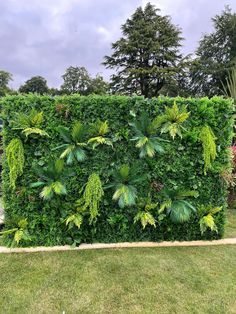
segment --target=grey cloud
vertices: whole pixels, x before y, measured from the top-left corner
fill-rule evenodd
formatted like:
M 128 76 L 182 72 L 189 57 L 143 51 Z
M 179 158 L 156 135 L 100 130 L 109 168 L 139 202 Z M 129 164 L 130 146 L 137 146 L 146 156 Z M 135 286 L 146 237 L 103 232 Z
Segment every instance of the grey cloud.
M 47 78 L 49 86 L 59 86 L 61 82 L 61 76 L 69 65 L 85 66 L 93 76 L 97 71 L 107 77 L 110 72 L 102 66 L 103 56 L 111 52 L 111 43 L 120 37 L 120 26 L 134 11 L 140 5 L 145 5 L 146 0 L 63 0 L 20 0 L 0 1 L 1 18 L 0 23 L 0 39 L 1 43 L 0 56 L 0 68 L 13 73 L 14 77 L 13 87 L 17 87 L 33 75 L 41 75 Z M 179 25 L 183 30 L 183 34 L 186 39 L 184 43 L 184 53 L 193 52 L 202 33 L 211 31 L 211 17 L 220 12 L 226 3 L 221 0 L 208 1 L 200 0 L 193 1 L 185 0 L 152 0 L 151 2 L 161 8 L 163 13 L 171 15 L 174 23 Z M 226 2 L 236 11 L 236 5 L 235 0 L 230 0 Z

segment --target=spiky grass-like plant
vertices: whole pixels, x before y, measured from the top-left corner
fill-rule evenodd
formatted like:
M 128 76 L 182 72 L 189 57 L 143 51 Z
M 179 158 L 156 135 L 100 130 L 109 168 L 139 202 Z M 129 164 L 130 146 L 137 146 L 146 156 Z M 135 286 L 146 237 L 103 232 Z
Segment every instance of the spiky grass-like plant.
M 72 174 L 70 170 L 64 168 L 64 161 L 61 159 L 59 159 L 55 161 L 51 161 L 46 167 L 39 167 L 35 168 L 35 171 L 39 178 L 39 179 L 40 180 L 29 185 L 34 188 L 40 187 L 44 187 L 40 193 L 40 197 L 44 200 L 50 200 L 56 195 L 63 196 L 61 195 L 66 195 L 67 193 L 66 187 L 64 182 L 66 178 Z
M 62 159 L 66 158 L 66 163 L 70 165 L 71 164 L 72 164 L 75 159 L 79 162 L 85 161 L 86 157 L 86 152 L 84 148 L 85 147 L 87 146 L 86 140 L 86 136 L 87 132 L 86 128 L 82 123 L 78 121 L 77 123 L 76 121 L 72 127 L 72 130 L 69 130 L 68 128 L 61 126 L 57 128 L 58 131 L 61 137 L 65 143 L 55 148 L 56 149 L 60 149 L 64 148 L 64 150 L 60 156 L 61 160 Z
M 137 204 L 138 212 L 134 218 L 134 223 L 140 222 L 144 230 L 147 225 L 150 225 L 154 227 L 156 227 L 156 221 L 154 217 L 150 211 L 157 208 L 158 204 L 159 203 L 153 203 L 150 198 L 144 198 L 146 199 L 141 199 L 139 203 Z
M 16 186 L 16 182 L 17 178 L 23 174 L 24 162 L 25 164 L 24 148 L 22 142 L 19 138 L 15 138 L 11 140 L 6 149 L 6 155 L 9 168 L 9 173 L 10 185 L 13 190 Z
M 100 145 L 104 145 L 113 146 L 113 144 L 111 140 L 106 136 L 109 131 L 108 121 L 107 123 L 107 121 L 101 122 L 103 121 L 97 121 L 92 127 L 91 133 L 91 137 L 88 141 L 88 144 L 92 144 L 93 149 Z
M 171 108 L 167 107 L 165 107 L 165 111 L 164 115 L 159 116 L 153 121 L 153 125 L 157 128 L 161 128 L 161 133 L 169 133 L 173 140 L 176 136 L 177 135 L 182 138 L 182 130 L 186 130 L 185 129 L 182 124 L 189 117 L 190 113 L 191 112 L 187 112 L 187 107 L 183 105 L 180 109 L 177 105 L 175 100 L 174 103 L 172 107 Z
M 164 153 L 164 149 L 161 143 L 165 141 L 164 140 L 156 136 L 157 132 L 157 130 L 153 122 L 148 116 L 146 113 L 142 113 L 141 118 L 137 120 L 134 122 L 129 124 L 133 127 L 135 134 L 135 136 L 130 140 L 132 141 L 136 141 L 136 146 L 140 151 L 139 157 L 142 158 L 147 156 L 151 158 L 157 153 Z
M 47 136 L 48 137 L 49 136 L 47 132 L 42 129 L 43 117 L 43 112 L 38 112 L 34 109 L 28 113 L 24 113 L 20 112 L 15 114 L 14 118 L 10 121 L 10 125 L 11 123 L 13 129 L 18 130 L 22 130 L 22 134 L 23 134 L 27 137 L 31 135 Z
M 200 131 L 199 134 L 199 140 L 201 141 L 203 149 L 204 169 L 204 174 L 206 174 L 208 169 L 212 167 L 212 163 L 213 163 L 217 155 L 216 148 L 216 144 L 215 142 L 217 138 L 215 136 L 210 126 L 203 126 Z
M 199 222 L 200 228 L 202 234 L 206 232 L 207 229 L 209 229 L 212 231 L 218 232 L 217 225 L 216 227 L 214 216 L 216 214 L 222 210 L 222 207 L 213 207 L 210 205 L 206 207 L 202 206 L 198 209 L 199 218 L 200 218 Z
M 113 195 L 113 200 L 118 201 L 118 204 L 120 208 L 124 208 L 126 206 L 131 206 L 136 204 L 137 192 L 135 185 L 140 182 L 143 181 L 144 177 L 139 175 L 138 175 L 137 171 L 134 167 L 130 168 L 128 164 L 123 164 L 118 169 L 114 171 L 113 176 L 113 182 L 108 185 L 107 184 L 107 188 L 114 188 L 115 191 Z
M 165 209 L 168 216 L 169 216 L 172 222 L 177 223 L 181 223 L 185 222 L 189 220 L 192 214 L 196 212 L 196 208 L 192 205 L 186 200 L 185 199 L 189 197 L 196 197 L 198 196 L 198 192 L 189 190 L 188 191 L 184 191 L 177 189 L 178 190 L 163 189 L 160 194 L 164 200 L 160 205 L 159 214 L 162 214 Z
M 226 80 L 226 84 L 223 84 L 223 88 L 225 95 L 234 99 L 234 103 L 236 106 L 236 67 L 235 65 L 231 71 L 228 71 L 228 78 Z

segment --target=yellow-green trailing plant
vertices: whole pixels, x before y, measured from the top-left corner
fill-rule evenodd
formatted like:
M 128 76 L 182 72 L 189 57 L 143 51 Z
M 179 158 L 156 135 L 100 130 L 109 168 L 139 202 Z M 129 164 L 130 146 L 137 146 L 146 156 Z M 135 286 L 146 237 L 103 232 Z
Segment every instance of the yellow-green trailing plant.
M 213 163 L 217 155 L 216 146 L 216 137 L 210 126 L 206 125 L 201 128 L 199 134 L 199 140 L 201 141 L 203 149 L 204 169 L 204 174 L 206 174 L 208 169 L 212 167 L 212 163 Z
M 176 136 L 176 135 L 180 136 L 182 139 L 182 130 L 186 130 L 185 129 L 182 124 L 189 117 L 190 113 L 191 112 L 187 112 L 187 106 L 182 106 L 180 109 L 177 105 L 175 100 L 174 103 L 172 107 L 165 107 L 165 113 L 162 115 L 157 117 L 153 122 L 153 123 L 156 128 L 160 128 L 161 126 L 161 133 L 169 133 L 173 140 Z
M 100 145 L 104 145 L 113 146 L 111 139 L 106 136 L 109 131 L 108 121 L 101 122 L 100 120 L 93 124 L 91 132 L 91 138 L 88 140 L 88 144 L 92 144 L 93 149 Z
M 222 207 L 213 207 L 210 205 L 206 207 L 202 206 L 198 209 L 199 220 L 200 230 L 202 234 L 205 233 L 209 228 L 211 231 L 215 231 L 217 234 L 218 230 L 217 227 L 215 223 L 215 217 L 214 219 L 215 214 L 216 214 L 222 210 Z
M 9 168 L 9 173 L 10 185 L 14 190 L 16 186 L 16 182 L 17 178 L 23 174 L 24 164 L 25 162 L 24 149 L 22 141 L 18 138 L 15 138 L 11 140 L 6 149 L 6 155 Z
M 14 130 L 21 130 L 23 134 L 27 137 L 31 135 L 49 136 L 47 132 L 42 129 L 43 117 L 43 112 L 37 112 L 37 111 L 33 109 L 28 113 L 19 112 L 15 114 L 15 115 L 12 121 L 11 119 L 11 124 Z
M 96 173 L 92 173 L 89 177 L 85 187 L 83 193 L 82 197 L 76 202 L 77 209 L 77 213 L 82 214 L 80 213 L 87 214 L 87 213 L 90 215 L 89 220 L 90 225 L 91 223 L 96 222 L 98 215 L 99 217 L 99 205 L 104 194 L 102 183 L 98 174 Z M 75 218 L 77 217 L 80 222 L 81 218 L 78 214 Z M 81 220 L 81 224 L 77 224 L 77 227 L 81 225 L 82 221 Z

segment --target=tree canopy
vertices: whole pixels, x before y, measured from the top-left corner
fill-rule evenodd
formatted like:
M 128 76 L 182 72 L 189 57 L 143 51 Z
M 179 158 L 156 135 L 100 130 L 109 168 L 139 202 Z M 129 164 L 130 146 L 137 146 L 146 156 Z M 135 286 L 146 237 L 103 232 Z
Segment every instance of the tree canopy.
M 177 26 L 173 25 L 169 16 L 163 16 L 159 14 L 159 10 L 149 3 L 143 8 L 139 7 L 131 17 L 126 22 L 121 28 L 123 36 L 117 41 L 112 44 L 113 52 L 111 56 L 105 56 L 104 64 L 109 68 L 114 69 L 118 72 L 111 77 L 112 81 L 111 87 L 114 92 L 121 92 L 126 94 L 130 94 L 134 93 L 143 95 L 147 97 L 157 96 L 162 88 L 174 79 L 174 75 L 179 72 L 182 67 L 181 62 L 182 56 L 179 50 L 181 46 L 181 31 Z
M 67 68 L 65 73 L 62 77 L 64 81 L 63 85 L 62 83 L 61 89 L 62 93 L 70 94 L 74 93 L 78 93 L 82 95 L 86 95 L 94 93 L 95 94 L 104 94 L 106 93 L 108 89 L 108 85 L 103 79 L 103 77 L 97 74 L 95 78 L 92 78 L 85 67 L 77 67 L 69 66 L 71 67 Z
M 46 79 L 40 76 L 34 76 L 28 80 L 19 88 L 19 92 L 24 93 L 34 93 L 43 94 L 48 92 L 48 88 Z
M 8 85 L 9 85 L 9 83 L 12 79 L 12 74 L 6 71 L 2 70 L 0 70 L 0 96 L 3 96 L 10 91 L 10 89 Z
M 216 15 L 212 20 L 213 21 L 214 29 L 212 33 L 204 35 L 200 42 L 199 46 L 196 52 L 196 58 L 193 63 L 191 79 L 191 85 L 194 95 L 203 96 L 223 95 L 223 90 L 222 85 L 226 84 L 226 79 L 228 75 L 228 71 L 234 66 L 236 65 L 236 14 L 232 12 L 230 8 L 226 7 L 224 11 L 220 15 Z

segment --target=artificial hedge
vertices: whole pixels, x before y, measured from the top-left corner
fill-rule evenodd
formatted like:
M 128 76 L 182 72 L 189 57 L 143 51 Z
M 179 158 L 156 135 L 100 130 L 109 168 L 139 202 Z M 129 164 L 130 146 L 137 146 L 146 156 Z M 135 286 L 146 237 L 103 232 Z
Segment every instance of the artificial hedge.
M 227 185 L 224 174 L 230 171 L 230 156 L 228 148 L 231 144 L 233 129 L 233 106 L 231 101 L 220 97 L 193 99 L 159 97 L 148 100 L 141 97 L 109 96 L 81 96 L 77 95 L 53 97 L 30 94 L 26 95 L 8 96 L 1 100 L 2 114 L 4 122 L 3 138 L 5 154 L 3 160 L 3 180 L 6 229 L 14 229 L 18 221 L 18 229 L 20 233 L 19 220 L 23 230 L 26 224 L 29 237 L 21 241 L 20 245 L 51 245 L 74 244 L 82 242 L 154 241 L 175 240 L 215 239 L 222 237 L 224 231 L 225 213 L 227 194 Z M 174 191 L 179 189 L 197 191 L 199 196 L 188 200 L 197 210 L 186 222 L 176 223 L 163 211 L 160 220 L 158 216 L 158 205 L 150 210 L 156 222 L 154 227 L 150 222 L 144 229 L 139 222 L 133 223 L 137 212 L 137 206 L 131 202 L 130 206 L 121 206 L 113 199 L 114 189 L 108 188 L 115 170 L 125 164 L 132 166 L 140 177 L 144 175 L 144 179 L 136 183 L 138 198 L 150 197 L 153 203 L 160 202 L 159 195 L 164 188 Z M 65 167 L 73 174 L 67 176 L 64 183 L 67 191 L 61 195 L 56 195 L 49 200 L 44 200 L 40 195 L 41 187 L 37 187 L 38 176 L 34 169 L 46 167 L 52 160 L 58 159 L 64 149 L 59 147 L 64 143 L 58 131 L 58 127 L 71 127 L 75 121 L 79 121 L 91 128 L 91 124 L 95 125 L 99 121 L 107 121 L 109 127 L 108 138 L 110 145 L 90 145 L 83 147 L 87 158 L 80 162 L 75 160 Z M 181 128 L 181 134 L 171 136 L 171 132 L 157 130 L 158 137 L 162 139 L 163 153 L 157 153 L 153 156 L 139 156 L 140 151 L 133 139 L 135 135 L 132 123 L 144 113 L 152 119 L 164 114 L 167 107 L 172 108 L 175 102 L 179 108 L 186 106 L 188 115 Z M 85 215 L 82 222 L 68 228 L 70 224 L 67 220 L 75 211 L 76 204 L 83 198 L 84 187 L 91 174 L 97 174 L 104 189 L 100 194 L 100 200 L 95 219 Z M 40 114 L 40 128 L 32 136 L 19 128 L 13 127 L 11 121 L 15 119 L 16 113 L 32 114 L 32 108 Z M 216 146 L 216 155 L 210 167 L 206 169 L 203 156 L 203 145 L 199 138 L 203 135 L 196 131 L 208 126 L 213 134 Z M 22 156 L 5 156 L 11 140 L 20 139 L 24 150 L 24 166 L 19 172 L 15 180 L 11 178 L 9 166 L 13 157 L 21 163 Z M 215 229 L 207 228 L 201 233 L 199 222 L 199 208 L 206 206 L 223 207 L 214 217 Z M 87 193 L 93 194 L 93 185 Z

